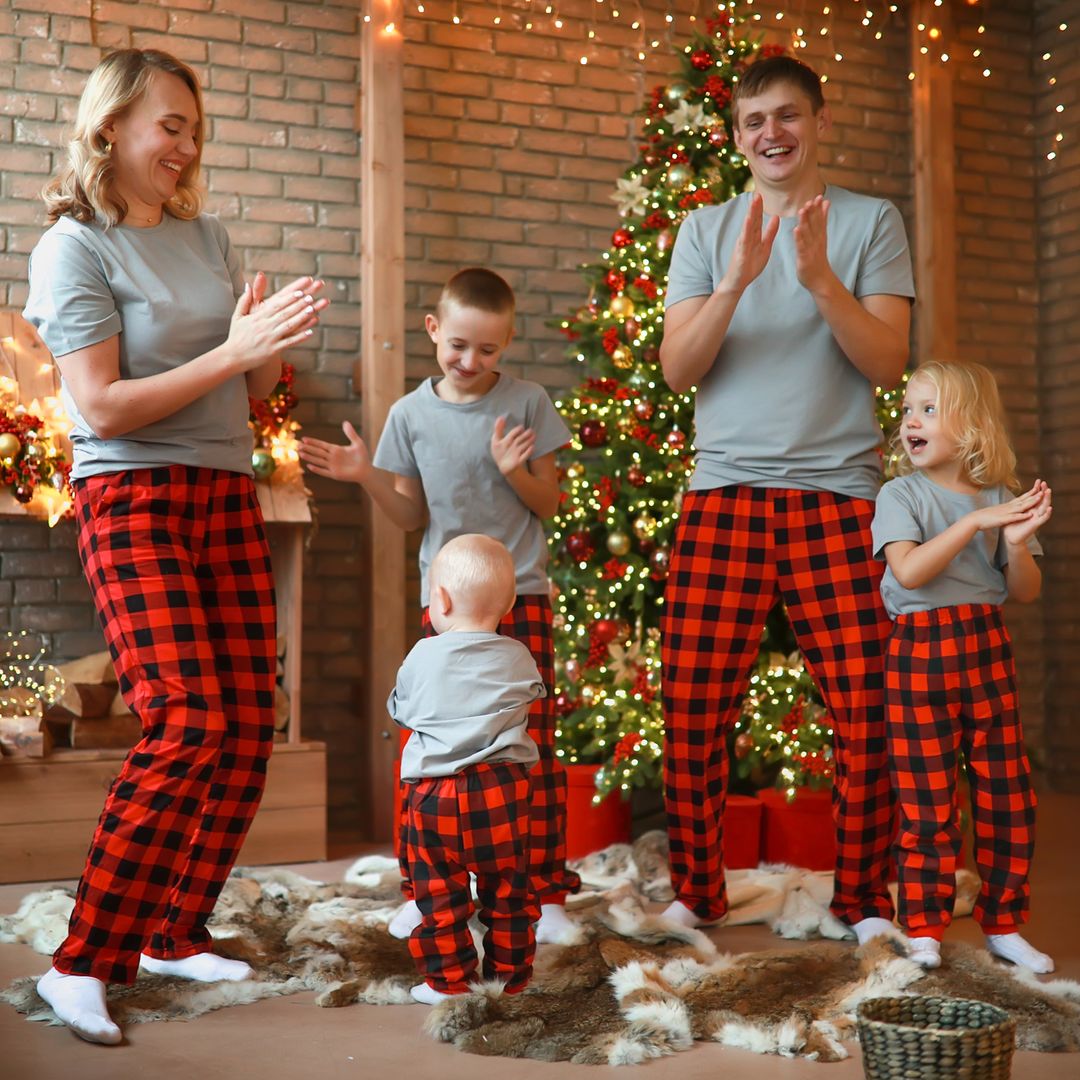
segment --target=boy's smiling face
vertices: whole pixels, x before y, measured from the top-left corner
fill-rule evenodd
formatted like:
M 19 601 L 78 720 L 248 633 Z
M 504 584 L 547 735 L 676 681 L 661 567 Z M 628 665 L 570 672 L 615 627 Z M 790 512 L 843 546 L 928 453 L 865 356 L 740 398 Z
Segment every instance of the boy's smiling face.
M 491 390 L 498 378 L 496 367 L 513 334 L 513 312 L 490 312 L 451 303 L 445 304 L 441 313 L 426 315 L 425 327 L 436 347 L 436 359 L 445 379 L 436 387 L 439 396 L 452 401 L 476 400 Z

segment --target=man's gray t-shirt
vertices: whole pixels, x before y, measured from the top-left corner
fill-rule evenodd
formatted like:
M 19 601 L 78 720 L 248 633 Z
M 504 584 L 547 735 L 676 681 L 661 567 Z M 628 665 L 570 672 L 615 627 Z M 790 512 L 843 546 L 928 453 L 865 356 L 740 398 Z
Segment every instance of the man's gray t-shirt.
M 223 226 L 210 214 L 186 222 L 166 215 L 158 226 L 144 229 L 121 225 L 107 228 L 62 217 L 41 237 L 30 258 L 30 287 L 24 315 L 33 324 L 54 356 L 60 357 L 118 335 L 120 379 L 138 379 L 171 370 L 221 345 L 227 339 L 236 299 L 244 289 L 241 267 Z M 245 377 L 240 373 L 169 416 L 115 438 L 100 440 L 80 413 L 65 384 L 61 384 L 62 399 L 72 421 L 73 477 L 79 478 L 137 468 L 176 464 L 209 467 L 252 475 L 252 436 L 248 426 L 249 406 Z
M 733 485 L 827 491 L 873 500 L 880 484 L 880 428 L 875 415 L 874 386 L 845 356 L 809 291 L 797 281 L 793 232 L 798 217 L 784 217 L 767 265 L 739 300 L 716 360 L 698 386 L 695 407 L 696 468 L 690 486 L 695 491 Z M 857 299 L 878 294 L 914 297 L 910 256 L 901 216 L 891 203 L 829 185 L 824 194 L 831 204 L 827 221 L 829 266 Z M 748 213 L 750 194 L 744 193 L 721 205 L 694 210 L 681 225 L 672 256 L 665 302 L 668 309 L 684 299 L 712 294 L 723 276 Z
M 885 562 L 884 546 L 896 541 L 913 541 L 920 544 L 936 536 L 970 512 L 1013 500 L 1015 496 L 1003 486 L 988 487 L 975 494 L 955 492 L 936 484 L 920 471 L 887 482 L 878 494 L 872 528 L 874 558 Z M 1008 563 L 1006 542 L 1000 529 L 980 531 L 934 580 L 916 589 L 904 589 L 887 566 L 881 584 L 881 594 L 889 617 L 962 604 L 1003 604 L 1009 593 L 1004 570 Z M 1043 555 L 1038 539 L 1032 536 L 1027 545 L 1034 555 Z
M 421 605 L 429 603 L 428 568 L 443 544 L 462 534 L 479 533 L 500 540 L 509 550 L 516 569 L 516 595 L 548 594 L 547 547 L 541 520 L 525 506 L 497 466 L 489 448 L 496 419 L 505 415 L 507 431 L 520 424 L 535 431 L 534 459 L 551 453 L 570 441 L 570 433 L 542 386 L 500 372 L 498 381 L 484 397 L 468 403 L 451 403 L 439 397 L 432 378 L 393 404 L 373 459 L 374 466 L 399 475 L 421 478 L 430 518 L 420 548 Z
M 417 642 L 404 660 L 386 706 L 395 722 L 413 732 L 401 754 L 401 779 L 407 781 L 452 775 L 475 764 L 505 762 L 532 766 L 538 759 L 538 750 L 526 727 L 530 704 L 547 693 L 532 655 L 520 641 L 493 632 L 449 631 Z

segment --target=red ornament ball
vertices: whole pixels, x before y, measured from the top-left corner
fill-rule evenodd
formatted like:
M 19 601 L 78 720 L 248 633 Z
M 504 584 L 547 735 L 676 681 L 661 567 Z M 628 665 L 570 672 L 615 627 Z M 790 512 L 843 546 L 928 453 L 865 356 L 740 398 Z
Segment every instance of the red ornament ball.
M 644 486 L 646 482 L 646 477 L 642 469 L 638 465 L 633 465 L 628 468 L 626 475 L 628 482 L 632 485 L 639 488 Z
M 650 566 L 650 577 L 654 580 L 662 580 L 666 578 L 669 572 L 670 558 L 670 550 L 666 547 L 658 547 L 651 554 L 649 558 Z
M 554 703 L 557 713 L 562 716 L 566 716 L 573 712 L 576 706 L 575 699 L 564 691 L 560 691 L 554 698 Z
M 595 448 L 603 445 L 607 442 L 608 436 L 607 428 L 604 422 L 597 420 L 587 420 L 581 425 L 580 432 L 581 442 L 586 446 Z
M 643 351 L 642 356 L 643 360 L 649 364 L 658 364 L 660 359 L 659 349 L 654 346 L 649 346 Z
M 685 434 L 676 428 L 667 434 L 666 439 L 668 446 L 677 451 L 681 451 L 684 447 L 686 441 Z
M 690 58 L 692 66 L 697 70 L 702 71 L 707 70 L 714 65 L 715 60 L 712 54 L 707 50 L 702 49 L 693 51 Z
M 590 644 L 607 645 L 618 637 L 622 626 L 618 620 L 601 618 L 594 621 L 590 626 L 589 632 L 590 636 Z
M 605 284 L 614 292 L 620 292 L 626 287 L 626 279 L 625 274 L 613 269 L 608 271 L 605 277 Z
M 708 132 L 708 140 L 711 146 L 718 149 L 723 147 L 728 142 L 728 134 L 726 128 L 719 124 Z
M 566 541 L 566 547 L 568 552 L 573 559 L 580 562 L 589 560 L 595 552 L 595 544 L 590 534 L 586 530 L 568 534 Z
M 21 504 L 27 504 L 32 500 L 34 492 L 32 486 L 27 484 L 18 484 L 13 489 L 14 498 Z
M 659 155 L 654 151 L 650 150 L 643 154 L 643 161 L 646 166 L 650 168 L 654 168 L 660 163 L 661 159 Z
M 620 249 L 628 246 L 633 243 L 633 235 L 631 231 L 624 227 L 619 227 L 612 235 L 612 242 L 613 246 Z
M 742 760 L 746 758 L 754 746 L 754 741 L 752 736 L 747 732 L 743 732 L 736 736 L 734 743 L 734 754 L 737 759 Z
M 654 405 L 651 401 L 644 399 L 636 401 L 633 407 L 633 411 L 636 418 L 644 422 L 650 420 L 654 414 Z

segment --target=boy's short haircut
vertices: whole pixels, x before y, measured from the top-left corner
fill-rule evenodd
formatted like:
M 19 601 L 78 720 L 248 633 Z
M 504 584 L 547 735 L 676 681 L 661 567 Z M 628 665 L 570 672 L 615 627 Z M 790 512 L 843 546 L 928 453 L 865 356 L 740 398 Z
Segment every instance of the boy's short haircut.
M 734 88 L 731 107 L 733 125 L 739 126 L 738 107 L 741 100 L 758 96 L 777 84 L 785 83 L 793 85 L 809 98 L 815 115 L 821 111 L 825 103 L 820 76 L 808 65 L 790 56 L 783 55 L 768 57 L 751 64 L 739 79 Z
M 513 291 L 509 285 L 501 276 L 485 268 L 474 267 L 464 269 L 453 275 L 443 288 L 437 306 L 437 312 L 442 316 L 448 303 L 492 313 L 513 315 L 515 308 L 515 299 Z

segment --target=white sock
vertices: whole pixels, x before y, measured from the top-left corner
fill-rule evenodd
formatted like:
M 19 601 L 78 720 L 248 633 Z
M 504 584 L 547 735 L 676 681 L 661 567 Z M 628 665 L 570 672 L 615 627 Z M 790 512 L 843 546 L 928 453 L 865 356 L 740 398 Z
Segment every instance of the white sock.
M 535 927 L 536 943 L 567 944 L 576 942 L 580 935 L 578 926 L 569 919 L 562 904 L 548 903 L 540 906 L 541 916 Z
M 715 925 L 719 920 L 709 920 L 701 918 L 681 901 L 675 900 L 661 913 L 660 918 L 686 928 L 697 928 Z
M 414 1000 L 420 1003 L 430 1005 L 436 1005 L 457 995 L 453 995 L 440 992 L 434 989 L 425 982 L 414 986 L 410 990 L 410 994 Z
M 940 942 L 933 938 L 926 936 L 909 939 L 909 958 L 922 967 L 928 969 L 937 968 L 941 965 Z
M 37 982 L 37 993 L 51 1006 L 57 1017 L 82 1038 L 91 1042 L 109 1045 L 119 1044 L 123 1038 L 121 1030 L 112 1020 L 107 1009 L 105 984 L 95 977 L 64 974 L 51 967 Z
M 206 952 L 179 959 L 159 959 L 144 954 L 140 956 L 140 970 L 154 974 L 169 975 L 201 982 L 232 981 L 241 981 L 251 978 L 254 974 L 253 969 L 245 962 L 222 957 L 210 952 Z
M 896 929 L 892 921 L 879 917 L 868 917 L 850 925 L 861 947 L 871 940 L 877 937 L 896 933 Z
M 388 932 L 397 939 L 409 939 L 414 929 L 422 923 L 422 915 L 415 900 L 408 900 L 388 923 Z
M 1051 957 L 1037 950 L 1017 932 L 1000 935 L 986 935 L 987 948 L 994 955 L 1039 974 L 1046 974 L 1055 971 L 1055 964 Z

